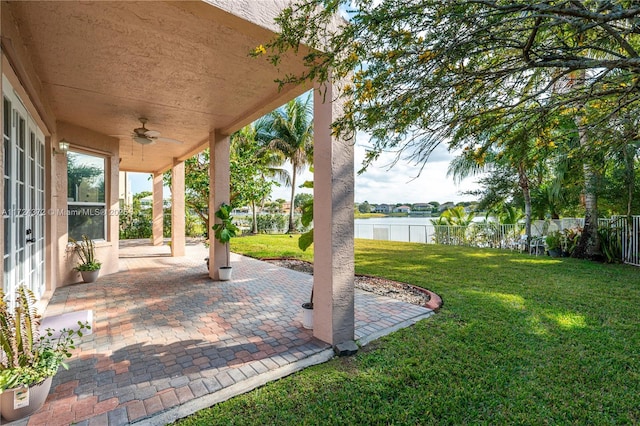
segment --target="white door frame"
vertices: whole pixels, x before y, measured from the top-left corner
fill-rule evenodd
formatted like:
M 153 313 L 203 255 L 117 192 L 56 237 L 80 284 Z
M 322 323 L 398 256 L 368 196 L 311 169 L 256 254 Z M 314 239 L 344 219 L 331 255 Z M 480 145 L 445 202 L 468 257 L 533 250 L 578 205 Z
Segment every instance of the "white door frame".
M 4 120 L 3 121 L 3 146 L 5 157 L 3 177 L 5 185 L 5 203 L 3 213 L 5 240 L 3 288 L 9 302 L 13 305 L 16 288 L 23 285 L 32 290 L 38 300 L 45 292 L 45 268 L 45 154 L 44 135 L 7 79 L 3 74 L 2 83 Z

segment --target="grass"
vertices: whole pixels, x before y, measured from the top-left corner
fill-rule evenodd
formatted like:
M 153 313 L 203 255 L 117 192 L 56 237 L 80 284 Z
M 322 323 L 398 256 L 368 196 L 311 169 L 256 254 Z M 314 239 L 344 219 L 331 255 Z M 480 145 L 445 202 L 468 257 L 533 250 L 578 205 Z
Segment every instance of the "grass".
M 237 253 L 241 253 L 247 256 L 258 258 L 283 257 L 301 259 L 313 262 L 313 246 L 303 252 L 298 246 L 298 240 L 301 235 L 274 235 L 260 234 L 253 236 L 245 236 L 232 239 L 231 244 L 231 250 Z
M 186 425 L 241 424 L 584 424 L 640 424 L 640 269 L 622 265 L 608 265 L 572 259 L 554 259 L 496 250 L 356 240 L 356 271 L 411 283 L 433 290 L 444 298 L 444 307 L 436 316 L 370 344 L 353 357 L 336 359 L 296 374 L 202 411 L 180 423 Z M 232 250 L 255 256 L 297 255 L 308 260 L 312 253 L 295 253 L 297 239 L 286 236 L 259 236 L 234 239 Z
M 360 213 L 357 209 L 354 213 L 354 218 L 357 219 L 374 218 L 387 217 L 388 215 L 381 213 Z

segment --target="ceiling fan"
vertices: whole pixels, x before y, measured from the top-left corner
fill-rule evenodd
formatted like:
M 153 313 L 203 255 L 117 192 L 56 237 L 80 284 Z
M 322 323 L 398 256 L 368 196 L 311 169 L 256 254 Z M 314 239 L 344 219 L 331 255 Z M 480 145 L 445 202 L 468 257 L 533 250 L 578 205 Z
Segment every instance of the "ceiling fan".
M 147 129 L 145 126 L 148 120 L 148 119 L 144 117 L 140 117 L 139 120 L 141 123 L 141 127 L 133 129 L 132 138 L 134 141 L 142 145 L 146 145 L 151 144 L 157 141 L 173 143 L 178 144 L 184 143 L 178 140 L 169 138 L 161 137 L 160 132 L 153 130 Z

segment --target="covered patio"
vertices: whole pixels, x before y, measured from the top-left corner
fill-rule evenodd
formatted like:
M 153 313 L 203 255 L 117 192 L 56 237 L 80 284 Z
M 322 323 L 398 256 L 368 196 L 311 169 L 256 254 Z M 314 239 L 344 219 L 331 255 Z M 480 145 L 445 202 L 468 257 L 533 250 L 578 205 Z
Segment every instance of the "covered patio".
M 27 284 L 39 300 L 39 308 L 49 316 L 85 310 L 93 312 L 94 334 L 85 337 L 69 369 L 56 375 L 48 403 L 29 419 L 29 424 L 162 424 L 334 355 L 332 347 L 366 341 L 431 314 L 425 309 L 354 291 L 353 202 L 354 179 L 353 142 L 333 136 L 330 125 L 340 114 L 335 82 L 277 86 L 276 79 L 304 71 L 305 45 L 295 54 L 284 55 L 277 68 L 263 57 L 254 58 L 248 54 L 269 41 L 278 29 L 273 20 L 289 1 L 250 2 L 210 0 L 181 2 L 101 2 L 97 1 L 3 2 L 0 8 L 0 36 L 3 109 L 0 119 L 4 133 L 0 205 L 7 213 L 0 222 L 3 286 L 6 295 Z M 219 283 L 217 268 L 225 263 L 225 246 L 214 240 L 210 248 L 188 245 L 185 236 L 185 160 L 209 148 L 209 213 L 230 201 L 230 137 L 234 132 L 290 100 L 313 89 L 314 96 L 314 277 L 304 275 L 245 258 L 233 258 L 234 281 Z M 134 248 L 119 249 L 119 171 L 148 172 L 153 179 L 153 237 L 142 256 Z M 96 243 L 96 257 L 102 262 L 101 277 L 96 284 L 82 284 L 69 242 L 87 233 Z M 171 172 L 171 248 L 163 244 L 163 173 Z M 307 300 L 314 282 L 314 331 L 302 329 L 300 305 Z M 40 212 L 32 218 L 12 213 L 20 211 Z M 211 258 L 212 270 L 207 272 L 203 258 Z
M 181 2 L 103 2 L 95 1 L 3 2 L 0 10 L 2 91 L 5 97 L 5 157 L 18 160 L 6 163 L 2 202 L 8 210 L 41 212 L 31 225 L 15 215 L 6 215 L 0 229 L 8 237 L 0 241 L 5 292 L 10 295 L 32 275 L 29 285 L 44 308 L 57 290 L 81 281 L 69 243 L 87 233 L 96 243 L 96 256 L 102 263 L 102 276 L 118 272 L 119 209 L 119 171 L 150 173 L 153 181 L 152 232 L 154 245 L 163 244 L 163 173 L 171 173 L 171 256 L 179 259 L 175 268 L 188 268 L 185 243 L 185 160 L 209 148 L 209 213 L 230 202 L 230 135 L 308 90 L 314 90 L 314 206 L 315 248 L 314 337 L 333 345 L 354 341 L 353 288 L 353 204 L 354 170 L 352 141 L 335 138 L 330 129 L 341 108 L 335 94 L 336 82 L 277 85 L 276 79 L 304 72 L 305 45 L 295 53 L 284 55 L 276 68 L 264 57 L 249 55 L 272 38 L 278 29 L 274 19 L 289 1 L 251 2 L 208 0 Z M 209 283 L 218 279 L 218 268 L 226 263 L 225 245 L 213 240 L 208 255 L 212 264 Z M 24 183 L 20 170 L 31 170 Z M 29 145 L 23 128 L 29 128 Z M 140 294 L 132 300 L 145 300 Z
M 311 365 L 323 362 L 334 356 L 333 348 L 302 327 L 300 305 L 308 299 L 312 283 L 311 276 L 238 255 L 233 255 L 234 280 L 229 282 L 210 281 L 203 258 L 209 253 L 201 243 L 187 243 L 185 258 L 171 257 L 168 246 L 150 246 L 148 240 L 121 242 L 118 273 L 101 277 L 96 283 L 71 285 L 56 290 L 46 312 L 45 317 L 83 310 L 93 310 L 94 328 L 92 334 L 84 336 L 67 370 L 61 370 L 56 376 L 46 405 L 28 420 L 29 425 L 75 424 L 80 425 L 122 425 L 138 422 L 154 425 L 163 425 L 201 409 Z M 431 310 L 367 292 L 355 290 L 355 336 L 361 344 L 430 316 Z

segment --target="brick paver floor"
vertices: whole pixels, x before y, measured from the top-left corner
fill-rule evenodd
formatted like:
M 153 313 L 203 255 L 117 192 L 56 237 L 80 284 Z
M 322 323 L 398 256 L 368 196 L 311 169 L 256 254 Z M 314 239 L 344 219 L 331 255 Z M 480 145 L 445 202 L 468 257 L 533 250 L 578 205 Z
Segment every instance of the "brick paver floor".
M 233 254 L 233 281 L 216 282 L 209 279 L 204 261 L 207 252 L 202 244 L 188 245 L 186 257 L 171 258 L 168 247 L 151 247 L 145 242 L 121 242 L 120 273 L 100 277 L 96 283 L 71 285 L 56 290 L 44 316 L 50 316 L 82 310 L 93 310 L 94 326 L 92 335 L 85 335 L 69 364 L 69 370 L 60 370 L 54 379 L 50 395 L 44 407 L 29 418 L 14 424 L 45 425 L 93 425 L 162 424 L 276 378 L 271 373 L 295 371 L 299 363 L 323 362 L 330 350 L 328 345 L 312 336 L 312 332 L 303 328 L 300 305 L 308 299 L 312 283 L 311 276 Z M 355 298 L 356 338 L 364 342 L 428 316 L 432 313 L 427 309 L 358 290 Z

